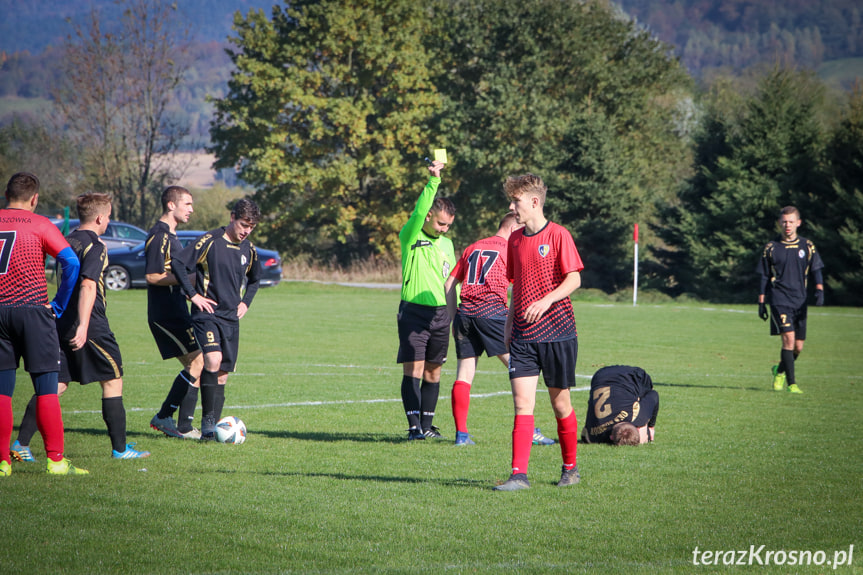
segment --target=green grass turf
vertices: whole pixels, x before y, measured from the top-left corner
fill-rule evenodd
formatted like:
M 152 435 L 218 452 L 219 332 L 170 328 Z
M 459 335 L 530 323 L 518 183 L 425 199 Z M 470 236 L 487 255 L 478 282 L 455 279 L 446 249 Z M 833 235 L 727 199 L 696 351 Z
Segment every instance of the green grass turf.
M 456 448 L 448 441 L 405 442 L 405 422 L 399 399 L 400 367 L 395 364 L 397 292 L 294 283 L 261 290 L 242 326 L 239 370 L 229 378 L 224 414 L 241 416 L 249 428 L 248 442 L 240 446 L 186 442 L 161 437 L 147 427 L 180 364 L 161 361 L 146 326 L 146 293 L 142 290 L 109 294 L 109 317 L 124 354 L 129 440 L 154 453 L 148 460 L 114 461 L 101 417 L 98 386 L 73 386 L 63 398 L 67 456 L 92 474 L 86 477 L 48 477 L 44 472 L 44 454 L 38 434 L 32 445 L 39 464 L 13 464 L 13 476 L 0 480 L 0 572 L 12 573 L 726 573 L 729 566 L 693 566 L 693 550 L 793 550 L 833 553 L 856 546 L 852 566 L 840 566 L 835 573 L 863 573 L 861 478 L 861 373 L 863 309 L 811 308 L 809 340 L 796 368 L 804 396 L 772 392 L 770 367 L 779 357 L 779 344 L 751 306 L 597 304 L 575 301 L 580 340 L 579 387 L 584 388 L 598 367 L 619 362 L 642 366 L 652 375 L 661 398 L 656 444 L 632 448 L 579 445 L 580 485 L 559 490 L 560 448 L 534 446 L 530 464 L 531 490 L 514 493 L 494 493 L 491 488 L 509 475 L 512 410 L 505 370 L 497 360 L 481 360 L 468 425 L 478 445 Z M 449 398 L 455 367 L 455 357 L 445 366 L 437 422 L 451 439 L 454 435 Z M 556 425 L 544 391 L 539 392 L 536 420 L 547 436 L 556 437 Z M 827 573 L 832 566 L 771 566 L 732 569 L 764 573 Z M 14 403 L 17 421 L 31 392 L 29 381 L 20 371 Z M 585 420 L 587 391 L 572 394 L 579 423 Z

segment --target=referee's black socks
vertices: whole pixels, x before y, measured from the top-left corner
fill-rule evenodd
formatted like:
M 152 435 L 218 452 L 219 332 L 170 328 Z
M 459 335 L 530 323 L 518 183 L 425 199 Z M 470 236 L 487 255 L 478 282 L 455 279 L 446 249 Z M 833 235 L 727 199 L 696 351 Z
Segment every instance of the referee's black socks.
M 410 429 L 420 429 L 420 412 L 421 408 L 420 389 L 420 378 L 416 378 L 408 375 L 403 375 L 401 386 L 401 392 L 403 404 Z
M 434 415 L 439 396 L 440 382 L 430 382 L 423 379 L 421 390 L 421 426 L 424 431 L 431 428 Z

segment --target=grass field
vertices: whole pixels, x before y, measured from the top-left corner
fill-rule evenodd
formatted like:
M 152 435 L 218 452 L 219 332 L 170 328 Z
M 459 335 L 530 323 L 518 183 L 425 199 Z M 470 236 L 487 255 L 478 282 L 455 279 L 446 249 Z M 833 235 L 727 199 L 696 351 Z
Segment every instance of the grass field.
M 575 301 L 579 333 L 579 389 L 573 396 L 579 422 L 584 422 L 589 378 L 602 364 L 625 363 L 642 366 L 652 375 L 661 398 L 656 443 L 635 448 L 580 445 L 581 484 L 557 489 L 561 461 L 558 446 L 533 447 L 529 473 L 533 488 L 517 493 L 494 493 L 491 488 L 509 475 L 512 410 L 505 370 L 495 359 L 481 361 L 468 423 L 478 445 L 456 448 L 448 441 L 405 442 L 405 420 L 399 398 L 400 367 L 395 364 L 397 292 L 292 283 L 261 291 L 242 325 L 240 364 L 229 380 L 224 414 L 241 416 L 249 428 L 248 442 L 240 446 L 178 441 L 159 436 L 147 427 L 177 370 L 177 362 L 161 362 L 146 326 L 146 293 L 141 290 L 109 294 L 109 316 L 124 353 L 129 439 L 154 454 L 146 460 L 114 461 L 99 410 L 99 388 L 74 386 L 63 399 L 67 455 L 92 474 L 85 477 L 48 477 L 40 437 L 32 442 L 39 464 L 14 464 L 12 476 L 0 481 L 2 508 L 0 566 L 1 573 L 526 573 L 863 573 L 863 446 L 861 442 L 863 309 L 811 308 L 809 341 L 796 369 L 803 396 L 772 392 L 769 371 L 779 354 L 779 343 L 757 317 L 755 306 L 601 304 Z M 693 565 L 694 551 L 739 551 L 762 547 L 761 560 L 768 551 L 807 551 L 824 565 L 724 566 Z M 446 364 L 436 422 L 450 438 L 455 434 L 448 400 L 456 363 Z M 537 423 L 549 437 L 556 437 L 555 422 L 544 391 L 539 391 Z M 14 403 L 18 419 L 30 394 L 30 383 L 20 373 Z M 852 565 L 826 565 L 854 545 Z

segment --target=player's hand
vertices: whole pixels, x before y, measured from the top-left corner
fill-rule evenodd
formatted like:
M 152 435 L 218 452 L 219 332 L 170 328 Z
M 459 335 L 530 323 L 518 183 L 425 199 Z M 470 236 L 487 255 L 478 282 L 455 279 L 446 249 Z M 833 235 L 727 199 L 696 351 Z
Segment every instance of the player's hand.
M 823 289 L 816 289 L 815 294 L 815 305 L 820 307 L 824 305 L 824 293 Z
M 769 316 L 765 302 L 759 302 L 758 313 L 759 317 L 766 322 L 769 318 Z
M 248 310 L 248 308 L 246 304 L 242 302 L 238 305 L 237 311 L 238 319 L 242 319 Z
M 208 313 L 214 313 L 216 305 L 218 305 L 216 301 L 205 297 L 199 294 L 195 294 L 190 300 L 199 310 L 204 311 Z
M 532 303 L 526 308 L 523 317 L 528 324 L 538 321 L 551 305 L 551 302 L 546 302 L 544 298 Z
M 75 351 L 82 349 L 86 343 L 87 339 L 87 331 L 88 331 L 86 326 L 79 325 L 76 331 L 75 335 L 69 342 L 72 350 Z
M 58 319 L 62 316 L 62 312 L 60 310 L 60 306 L 56 301 L 52 300 L 49 304 L 48 308 L 49 307 L 51 308 L 56 319 Z
M 441 171 L 446 164 L 436 160 L 431 163 L 428 168 L 432 175 L 436 177 L 440 177 Z

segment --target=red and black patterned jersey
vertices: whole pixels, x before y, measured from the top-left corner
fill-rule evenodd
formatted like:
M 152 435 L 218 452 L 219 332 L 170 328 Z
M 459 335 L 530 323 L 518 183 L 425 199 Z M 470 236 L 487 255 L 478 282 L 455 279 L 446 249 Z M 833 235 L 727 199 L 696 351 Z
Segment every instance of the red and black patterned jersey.
M 801 308 L 806 302 L 808 273 L 823 269 L 824 265 L 812 241 L 799 236 L 794 241 L 783 241 L 780 237 L 765 246 L 759 265 L 759 270 L 766 285 L 766 301 L 775 306 Z
M 562 283 L 568 273 L 581 271 L 584 267 L 571 235 L 565 228 L 552 222 L 547 222 L 543 229 L 532 235 L 527 235 L 524 228 L 514 231 L 509 240 L 507 276 L 513 282 L 512 299 L 513 313 L 512 340 L 542 342 L 563 341 L 577 337 L 577 333 L 572 304 L 568 296 L 554 303 L 539 320 L 531 324 L 524 321 L 524 312 L 527 307 L 552 291 Z
M 507 263 L 507 241 L 499 236 L 492 236 L 478 241 L 465 249 L 451 274 L 461 285 L 459 313 L 469 317 L 486 318 L 497 317 L 504 320 L 507 312 L 507 290 L 510 283 L 506 275 Z
M 227 235 L 226 228 L 222 227 L 206 233 L 194 242 L 187 245 L 179 254 L 175 254 L 173 270 L 188 298 L 197 293 L 217 302 L 215 313 L 217 317 L 234 321 L 238 321 L 237 308 L 242 301 L 249 308 L 258 288 L 261 271 L 256 249 L 247 238 L 239 243 L 232 242 Z M 192 304 L 192 316 L 203 313 L 196 306 Z M 187 276 L 191 273 L 195 274 L 194 288 Z M 181 271 L 181 263 L 186 265 Z
M 146 258 L 145 269 L 145 274 L 159 274 L 167 272 L 173 272 L 172 265 L 173 259 L 183 248 L 175 233 L 172 233 L 168 224 L 160 220 L 149 231 L 145 244 L 145 254 Z M 188 317 L 189 313 L 185 295 L 179 285 L 165 286 L 147 284 L 148 300 L 148 321 L 155 322 L 170 319 Z
M 55 257 L 69 245 L 56 226 L 43 216 L 32 213 L 26 210 L 5 208 L 0 210 L 0 306 L 5 307 L 34 306 L 43 306 L 48 304 L 47 287 L 45 276 L 45 254 Z
M 78 303 L 80 295 L 80 287 L 83 280 L 88 279 L 96 283 L 96 296 L 91 314 L 91 323 L 96 324 L 100 319 L 107 323 L 106 310 L 105 287 L 103 276 L 104 270 L 108 267 L 107 248 L 96 233 L 90 230 L 75 229 L 66 238 L 79 260 L 80 264 L 80 272 L 65 313 L 57 321 L 58 331 L 62 334 L 67 333 L 77 326 L 79 317 L 78 312 Z

